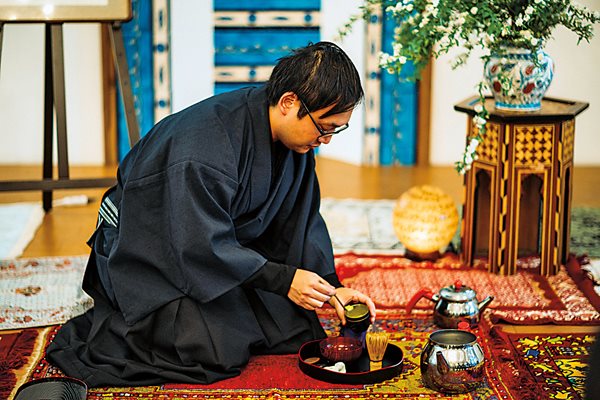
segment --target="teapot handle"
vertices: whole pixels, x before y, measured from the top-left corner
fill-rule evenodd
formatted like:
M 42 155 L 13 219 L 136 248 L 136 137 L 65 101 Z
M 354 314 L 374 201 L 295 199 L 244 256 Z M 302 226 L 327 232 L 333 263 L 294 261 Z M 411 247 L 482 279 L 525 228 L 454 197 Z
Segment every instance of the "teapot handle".
M 432 291 L 426 288 L 421 288 L 408 302 L 406 308 L 406 314 L 410 314 L 418 301 L 422 298 L 426 298 L 431 301 L 435 302 L 438 301 L 434 299 L 434 296 Z

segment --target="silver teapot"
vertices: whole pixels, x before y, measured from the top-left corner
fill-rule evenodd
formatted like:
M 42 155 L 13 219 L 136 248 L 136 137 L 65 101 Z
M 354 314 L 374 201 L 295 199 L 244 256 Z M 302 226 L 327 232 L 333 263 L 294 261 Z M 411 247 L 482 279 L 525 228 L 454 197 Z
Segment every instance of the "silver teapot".
M 454 329 L 438 330 L 431 334 L 427 343 L 421 354 L 420 367 L 423 384 L 429 388 L 444 393 L 452 394 L 469 392 L 480 386 L 483 380 L 485 357 L 482 349 L 473 333 L 466 331 Z
M 434 310 L 434 321 L 440 328 L 457 328 L 461 322 L 466 322 L 470 327 L 478 324 L 482 312 L 494 298 L 493 296 L 488 296 L 483 300 L 478 303 L 475 291 L 457 280 L 454 284 L 447 287 L 442 288 L 438 294 L 434 294 L 430 289 L 423 288 L 416 293 L 407 304 L 406 311 L 410 313 L 418 301 L 422 298 L 426 298 L 435 303 Z

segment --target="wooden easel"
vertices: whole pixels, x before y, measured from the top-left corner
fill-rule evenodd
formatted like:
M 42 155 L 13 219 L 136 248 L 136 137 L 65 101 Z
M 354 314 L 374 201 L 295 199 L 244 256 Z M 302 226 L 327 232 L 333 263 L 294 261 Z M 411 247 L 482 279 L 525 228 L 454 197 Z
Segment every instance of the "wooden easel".
M 41 190 L 44 211 L 49 211 L 52 207 L 52 190 L 57 189 L 66 189 L 100 187 L 108 187 L 115 183 L 115 178 L 70 179 L 69 173 L 66 118 L 63 38 L 63 22 L 45 22 L 45 73 L 44 96 L 44 130 L 43 171 L 41 180 L 21 181 L 0 181 L 0 191 L 16 191 Z M 118 81 L 123 99 L 130 144 L 132 146 L 139 140 L 140 136 L 138 123 L 136 118 L 133 97 L 120 21 L 100 21 L 109 25 L 109 34 Z M 54 111 L 56 116 L 58 171 L 57 180 L 53 176 L 53 121 Z M 3 28 L 7 21 L 0 21 L 0 62 L 1 58 Z

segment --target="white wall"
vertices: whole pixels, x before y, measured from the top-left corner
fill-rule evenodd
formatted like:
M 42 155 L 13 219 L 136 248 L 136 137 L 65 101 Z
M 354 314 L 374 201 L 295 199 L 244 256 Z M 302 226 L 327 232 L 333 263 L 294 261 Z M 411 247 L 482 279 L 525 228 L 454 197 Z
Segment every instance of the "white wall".
M 321 40 L 336 42 L 339 46 L 343 48 L 361 73 L 364 88 L 365 52 L 364 44 L 365 40 L 365 24 L 361 21 L 356 24 L 352 32 L 341 41 L 336 40 L 339 28 L 358 10 L 358 6 L 364 2 L 360 0 L 322 0 L 321 21 Z M 319 147 L 319 155 L 359 165 L 362 161 L 364 124 L 364 105 L 360 104 L 354 111 L 350 121 L 350 126 L 347 131 L 335 137 L 330 145 Z
M 43 155 L 43 106 L 44 84 L 44 27 L 40 24 L 5 24 L 0 70 L 0 164 L 41 164 Z M 102 91 L 100 43 L 100 26 L 96 24 L 66 24 L 63 29 L 65 62 L 65 88 L 69 159 L 72 164 L 89 165 L 98 165 L 104 162 Z
M 596 25 L 596 36 L 588 45 L 585 41 L 578 46 L 576 35 L 565 29 L 557 29 L 553 38 L 544 49 L 555 61 L 555 75 L 546 96 L 588 102 L 591 106 L 576 118 L 575 149 L 575 165 L 600 165 L 598 150 L 600 146 L 600 75 L 598 71 L 600 64 L 600 25 Z M 468 64 L 452 71 L 449 64 L 451 56 L 444 56 L 433 63 L 432 87 L 430 159 L 433 165 L 450 165 L 459 159 L 464 148 L 467 119 L 466 114 L 454 111 L 453 105 L 477 93 L 475 85 L 481 79 L 483 71 L 481 61 L 473 56 Z M 600 0 L 582 0 L 579 2 L 595 10 L 600 10 Z
M 171 20 L 171 66 L 172 88 L 172 111 L 176 112 L 212 95 L 214 87 L 213 80 L 214 51 L 213 40 L 213 6 L 212 1 L 178 0 L 170 2 Z

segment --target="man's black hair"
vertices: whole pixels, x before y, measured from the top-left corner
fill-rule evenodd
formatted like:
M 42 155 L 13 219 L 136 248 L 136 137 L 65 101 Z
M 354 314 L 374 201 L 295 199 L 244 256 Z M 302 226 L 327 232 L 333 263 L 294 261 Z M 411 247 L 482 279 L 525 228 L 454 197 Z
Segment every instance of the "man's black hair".
M 278 60 L 267 83 L 267 92 L 270 105 L 275 105 L 283 94 L 290 91 L 295 93 L 305 104 L 310 111 L 318 110 L 334 105 L 334 107 L 321 117 L 325 117 L 352 110 L 362 99 L 364 95 L 359 75 L 353 63 L 344 51 L 334 43 L 328 42 L 319 42 L 295 50 L 289 55 Z M 306 113 L 302 106 L 297 114 L 301 119 Z

